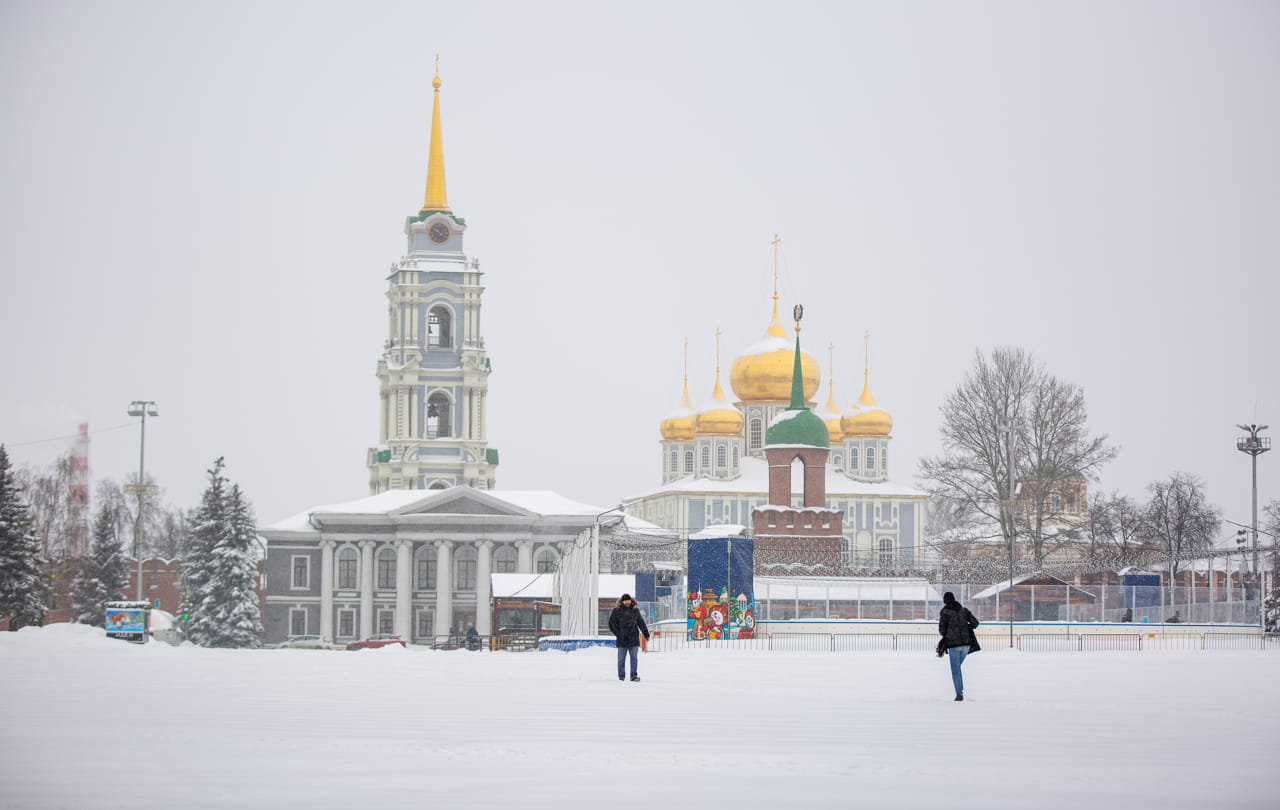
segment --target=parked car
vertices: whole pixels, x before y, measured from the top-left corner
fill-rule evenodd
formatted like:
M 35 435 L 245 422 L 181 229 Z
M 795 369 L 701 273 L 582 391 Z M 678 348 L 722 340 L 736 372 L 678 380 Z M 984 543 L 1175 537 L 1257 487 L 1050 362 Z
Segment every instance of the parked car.
M 327 638 L 320 635 L 298 635 L 290 637 L 288 640 L 279 644 L 277 648 L 286 649 L 332 649 L 332 642 Z
M 398 644 L 403 647 L 407 646 L 404 640 L 397 635 L 391 634 L 376 634 L 367 638 L 346 644 L 346 650 L 357 650 L 378 648 L 394 644 Z

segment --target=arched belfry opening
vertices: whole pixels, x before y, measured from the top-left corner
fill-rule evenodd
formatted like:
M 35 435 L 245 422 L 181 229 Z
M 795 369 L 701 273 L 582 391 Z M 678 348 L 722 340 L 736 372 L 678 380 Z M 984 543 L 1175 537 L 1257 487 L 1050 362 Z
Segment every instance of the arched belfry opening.
M 440 438 L 447 438 L 452 436 L 451 427 L 451 416 L 452 404 L 447 395 L 438 391 L 430 395 L 427 405 L 427 438 L 431 439 Z
M 428 349 L 452 348 L 452 315 L 448 307 L 441 305 L 431 307 L 428 313 L 427 336 Z

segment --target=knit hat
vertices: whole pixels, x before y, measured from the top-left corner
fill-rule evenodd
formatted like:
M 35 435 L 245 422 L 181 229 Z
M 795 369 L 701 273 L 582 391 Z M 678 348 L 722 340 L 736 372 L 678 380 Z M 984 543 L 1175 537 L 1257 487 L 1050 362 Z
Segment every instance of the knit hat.
M 948 591 L 943 594 L 943 600 L 945 604 L 954 604 L 956 600 L 953 593 Z
M 625 601 L 632 600 L 631 594 L 625 593 L 620 597 L 619 601 Z

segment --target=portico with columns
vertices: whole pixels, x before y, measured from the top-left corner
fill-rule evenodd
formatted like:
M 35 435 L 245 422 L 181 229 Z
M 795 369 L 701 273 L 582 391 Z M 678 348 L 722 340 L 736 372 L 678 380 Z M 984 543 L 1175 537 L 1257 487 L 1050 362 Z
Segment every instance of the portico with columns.
M 482 636 L 498 632 L 493 622 L 491 574 L 500 573 L 543 573 L 555 570 L 565 547 L 590 528 L 602 509 L 574 502 L 548 491 L 506 492 L 459 486 L 444 490 L 390 491 L 349 503 L 317 507 L 258 531 L 267 540 L 265 642 L 277 643 L 297 634 L 318 633 L 339 644 L 381 633 L 395 633 L 409 643 L 430 644 L 438 637 L 465 634 L 473 625 Z

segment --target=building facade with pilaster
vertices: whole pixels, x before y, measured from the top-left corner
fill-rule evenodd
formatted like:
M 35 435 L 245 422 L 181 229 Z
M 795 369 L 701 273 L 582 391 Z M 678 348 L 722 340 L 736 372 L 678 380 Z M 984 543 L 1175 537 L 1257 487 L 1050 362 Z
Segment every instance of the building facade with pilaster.
M 492 613 L 491 575 L 497 573 L 553 573 L 574 543 L 582 543 L 602 510 L 544 491 L 499 492 L 461 486 L 434 492 L 395 490 L 344 504 L 317 507 L 258 531 L 267 541 L 265 643 L 278 643 L 296 635 L 320 633 L 339 644 L 379 633 L 396 633 L 408 643 L 429 644 L 437 636 L 462 635 L 474 626 L 482 636 L 498 633 Z

